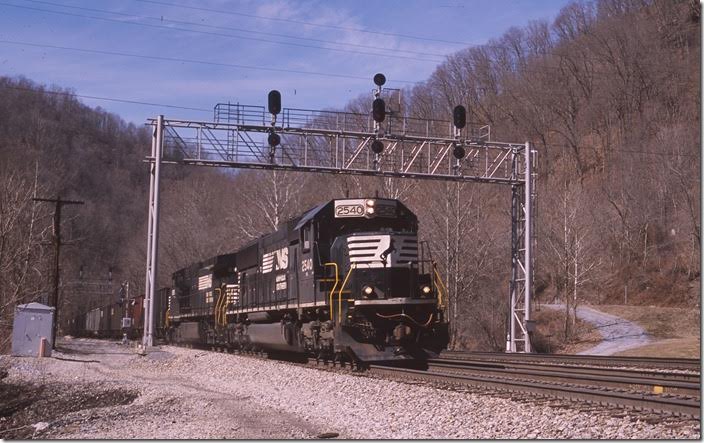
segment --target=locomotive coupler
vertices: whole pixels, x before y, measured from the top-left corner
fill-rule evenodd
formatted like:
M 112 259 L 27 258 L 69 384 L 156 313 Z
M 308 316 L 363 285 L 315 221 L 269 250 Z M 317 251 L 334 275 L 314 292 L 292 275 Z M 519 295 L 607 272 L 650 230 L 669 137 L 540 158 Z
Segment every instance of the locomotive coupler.
M 406 337 L 410 336 L 412 331 L 410 327 L 405 325 L 401 323 L 400 323 L 394 328 L 393 332 L 393 336 L 395 340 L 395 341 L 399 342 L 403 341 Z

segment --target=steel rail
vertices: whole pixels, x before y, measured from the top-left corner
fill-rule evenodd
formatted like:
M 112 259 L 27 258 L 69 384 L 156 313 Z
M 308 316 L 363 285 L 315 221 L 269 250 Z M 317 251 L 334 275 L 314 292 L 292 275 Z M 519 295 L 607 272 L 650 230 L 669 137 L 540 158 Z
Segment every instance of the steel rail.
M 697 359 L 675 358 L 643 357 L 608 356 L 556 354 L 504 353 L 478 352 L 450 351 L 443 351 L 439 357 L 446 359 L 464 360 L 469 358 L 476 360 L 503 362 L 509 361 L 524 362 L 534 361 L 539 362 L 554 362 L 600 366 L 616 366 L 646 368 L 675 369 L 701 371 L 701 360 Z
M 570 383 L 593 386 L 602 386 L 646 392 L 675 394 L 696 397 L 700 396 L 701 388 L 699 377 L 694 375 L 676 374 L 678 379 L 669 378 L 668 374 L 649 371 L 632 371 L 608 368 L 591 368 L 555 365 L 546 365 L 512 364 L 504 365 L 448 360 L 435 359 L 428 361 L 429 370 L 435 372 L 499 376 L 505 377 Z
M 578 365 L 570 363 L 564 363 L 549 361 L 545 362 L 541 361 L 536 362 L 530 361 L 521 362 L 517 361 L 504 361 L 498 362 L 479 359 L 459 359 L 437 358 L 428 360 L 428 364 L 446 364 L 458 366 L 492 367 L 524 369 L 535 369 L 539 368 L 545 371 L 564 370 L 568 370 L 573 373 L 582 373 L 586 374 L 597 373 L 600 375 L 607 375 L 630 377 L 648 377 L 655 380 L 659 379 L 673 381 L 682 381 L 700 384 L 700 373 L 691 371 L 683 371 L 676 369 L 671 370 L 643 367 L 602 366 Z
M 598 404 L 631 408 L 637 410 L 650 410 L 656 412 L 690 416 L 698 418 L 700 414 L 700 400 L 673 396 L 647 393 L 637 393 L 609 390 L 599 387 L 592 387 L 534 381 L 437 373 L 420 370 L 374 365 L 370 365 L 369 371 L 377 375 L 463 385 L 487 388 L 503 391 L 517 392 L 534 396 L 545 396 L 563 399 L 585 401 Z

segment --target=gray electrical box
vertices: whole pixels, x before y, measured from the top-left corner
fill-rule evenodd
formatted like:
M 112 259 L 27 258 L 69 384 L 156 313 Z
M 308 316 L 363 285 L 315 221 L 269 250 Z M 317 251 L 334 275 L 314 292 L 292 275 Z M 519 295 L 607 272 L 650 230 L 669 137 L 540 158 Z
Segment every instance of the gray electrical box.
M 38 303 L 28 303 L 30 304 L 18 305 L 15 309 L 15 313 L 13 325 L 12 348 L 12 356 L 38 356 L 42 336 L 46 339 L 45 351 L 44 356 L 51 356 L 52 334 L 55 308 Z

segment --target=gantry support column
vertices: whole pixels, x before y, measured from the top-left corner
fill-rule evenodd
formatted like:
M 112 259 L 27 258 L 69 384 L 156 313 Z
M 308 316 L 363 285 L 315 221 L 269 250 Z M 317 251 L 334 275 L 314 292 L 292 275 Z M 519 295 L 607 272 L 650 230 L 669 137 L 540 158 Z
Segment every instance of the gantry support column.
M 158 115 L 152 139 L 152 144 L 150 168 L 150 185 L 148 215 L 147 252 L 147 261 L 145 287 L 144 325 L 143 346 L 148 347 L 153 346 L 154 302 L 154 295 L 156 290 L 158 261 L 158 234 L 159 200 L 160 170 L 163 142 L 164 120 L 163 115 Z
M 532 282 L 533 273 L 532 268 L 533 258 L 532 243 L 533 245 L 532 216 L 533 197 L 532 152 L 528 141 L 522 150 L 515 148 L 513 155 L 513 166 L 516 177 L 524 174 L 524 183 L 512 185 L 511 232 L 511 255 L 512 267 L 509 291 L 509 314 L 508 318 L 506 352 L 532 352 L 530 337 L 532 330 L 532 323 L 530 315 L 533 286 Z

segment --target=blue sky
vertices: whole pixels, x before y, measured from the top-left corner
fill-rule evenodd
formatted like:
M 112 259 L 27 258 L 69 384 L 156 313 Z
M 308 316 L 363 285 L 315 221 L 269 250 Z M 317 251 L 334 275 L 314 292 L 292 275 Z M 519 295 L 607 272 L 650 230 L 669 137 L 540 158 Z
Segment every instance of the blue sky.
M 0 0 L 0 76 L 23 76 L 43 84 L 72 88 L 78 94 L 211 110 L 215 103 L 226 101 L 265 106 L 268 90 L 280 89 L 284 107 L 312 109 L 338 108 L 362 94 L 371 94 L 373 74 L 383 71 L 390 87 L 402 87 L 427 79 L 446 56 L 471 45 L 479 45 L 501 35 L 512 26 L 523 27 L 532 20 L 552 20 L 568 0 L 468 0 L 388 1 L 202 0 L 104 0 L 100 1 L 58 0 Z M 83 103 L 117 113 L 126 120 L 138 124 L 160 113 L 169 117 L 208 120 L 213 112 L 139 105 L 82 98 Z M 281 69 L 275 71 L 245 67 Z

